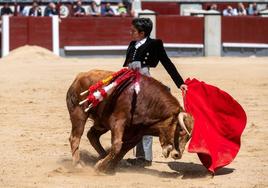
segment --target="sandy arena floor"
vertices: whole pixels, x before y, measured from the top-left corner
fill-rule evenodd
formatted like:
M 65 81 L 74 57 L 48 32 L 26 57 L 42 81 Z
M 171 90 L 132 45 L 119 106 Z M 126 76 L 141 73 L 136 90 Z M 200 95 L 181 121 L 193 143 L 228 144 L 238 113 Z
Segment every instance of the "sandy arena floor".
M 268 58 L 257 58 L 253 57 L 239 58 L 172 58 L 172 60 L 184 78 L 194 77 L 217 86 L 232 95 L 244 108 L 248 117 L 248 122 L 242 137 L 242 144 L 241 149 L 234 161 L 229 165 L 218 171 L 214 178 L 208 178 L 205 169 L 201 164 L 196 154 L 185 152 L 182 159 L 175 162 L 171 158 L 165 159 L 161 154 L 158 138 L 154 138 L 153 152 L 154 158 L 152 167 L 142 169 L 128 168 L 120 165 L 115 175 L 100 176 L 95 174 L 93 168 L 97 154 L 90 145 L 85 135 L 91 124 L 89 120 L 81 142 L 80 147 L 82 158 L 86 165 L 83 169 L 76 169 L 72 167 L 70 148 L 68 140 L 71 127 L 65 101 L 66 92 L 76 75 L 80 72 L 92 69 L 119 70 L 124 58 L 67 59 L 56 57 L 50 52 L 42 48 L 25 46 L 14 51 L 7 57 L 0 59 L 0 150 L 0 187 L 55 187 L 122 188 L 145 188 L 150 187 L 154 188 L 171 187 L 224 187 L 259 188 L 268 187 L 268 85 Z M 182 102 L 180 93 L 161 65 L 151 71 L 154 77 L 170 86 L 174 95 Z M 107 148 L 110 144 L 110 137 L 109 133 L 102 137 L 102 142 Z M 132 157 L 132 152 L 129 152 L 125 158 Z

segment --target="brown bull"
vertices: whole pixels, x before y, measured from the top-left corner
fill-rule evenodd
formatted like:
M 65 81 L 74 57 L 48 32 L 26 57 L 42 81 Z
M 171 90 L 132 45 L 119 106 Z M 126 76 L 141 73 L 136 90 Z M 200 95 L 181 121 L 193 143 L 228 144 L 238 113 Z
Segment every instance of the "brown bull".
M 142 136 L 147 135 L 159 136 L 160 142 L 164 156 L 168 157 L 170 152 L 173 159 L 180 159 L 185 146 L 189 138 L 185 131 L 180 128 L 184 125 L 191 131 L 193 124 L 192 117 L 184 112 L 178 101 L 171 94 L 164 85 L 152 78 L 141 75 L 140 84 L 140 92 L 136 95 L 131 83 L 126 83 L 121 87 L 117 88 L 114 92 L 97 106 L 87 112 L 83 112 L 86 106 L 80 106 L 79 102 L 85 99 L 85 96 L 81 97 L 80 93 L 88 89 L 93 84 L 100 80 L 105 78 L 113 73 L 109 71 L 94 70 L 86 73 L 80 73 L 76 78 L 68 90 L 66 99 L 72 125 L 71 135 L 69 139 L 73 158 L 73 164 L 79 164 L 79 143 L 85 127 L 86 120 L 90 118 L 95 122 L 88 132 L 87 136 L 91 144 L 99 154 L 102 159 L 96 164 L 95 169 L 101 172 L 110 172 L 114 170 L 117 164 L 131 148 L 133 148 L 141 140 Z M 109 153 L 106 152 L 100 143 L 99 139 L 101 135 L 105 133 L 111 129 L 112 143 Z

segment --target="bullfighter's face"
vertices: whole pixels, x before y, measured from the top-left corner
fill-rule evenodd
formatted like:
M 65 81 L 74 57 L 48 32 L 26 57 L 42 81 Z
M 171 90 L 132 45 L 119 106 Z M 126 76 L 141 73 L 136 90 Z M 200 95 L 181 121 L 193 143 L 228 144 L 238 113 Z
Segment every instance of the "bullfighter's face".
M 144 38 L 145 38 L 143 30 L 142 32 L 137 31 L 139 30 L 133 26 L 131 26 L 131 28 L 130 32 L 131 36 L 134 41 L 139 41 L 143 39 Z

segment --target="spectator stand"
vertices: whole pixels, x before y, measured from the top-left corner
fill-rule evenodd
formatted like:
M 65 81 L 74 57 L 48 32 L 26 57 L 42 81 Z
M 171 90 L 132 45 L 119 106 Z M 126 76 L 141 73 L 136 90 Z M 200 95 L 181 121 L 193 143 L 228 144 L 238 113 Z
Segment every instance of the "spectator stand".
M 60 12 L 61 17 L 68 17 L 72 16 L 72 9 L 75 3 L 75 0 L 69 1 L 71 0 L 50 1 L 52 0 L 44 0 L 40 1 L 36 1 L 39 5 L 42 10 L 42 16 L 44 16 L 44 11 L 46 7 L 50 2 L 54 2 L 57 6 Z M 34 0 L 3 0 L 5 1 L 0 1 L 0 9 L 2 8 L 5 3 L 9 3 L 11 9 L 14 13 L 15 16 L 19 16 L 20 7 L 24 7 L 26 15 L 28 15 L 31 7 Z M 121 0 L 101 0 L 101 6 L 102 6 L 109 2 L 112 6 L 111 7 L 116 13 L 117 5 L 117 4 L 121 2 Z M 83 4 L 83 8 L 85 8 L 85 10 L 88 16 L 91 15 L 91 6 L 92 0 L 82 0 Z

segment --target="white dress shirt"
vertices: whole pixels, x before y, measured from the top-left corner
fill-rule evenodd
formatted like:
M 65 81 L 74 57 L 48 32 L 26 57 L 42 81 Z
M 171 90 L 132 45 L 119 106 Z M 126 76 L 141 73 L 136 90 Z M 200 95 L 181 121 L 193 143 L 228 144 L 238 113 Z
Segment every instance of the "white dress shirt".
M 145 38 L 141 40 L 136 42 L 135 47 L 137 49 L 146 42 L 147 38 L 148 37 Z

